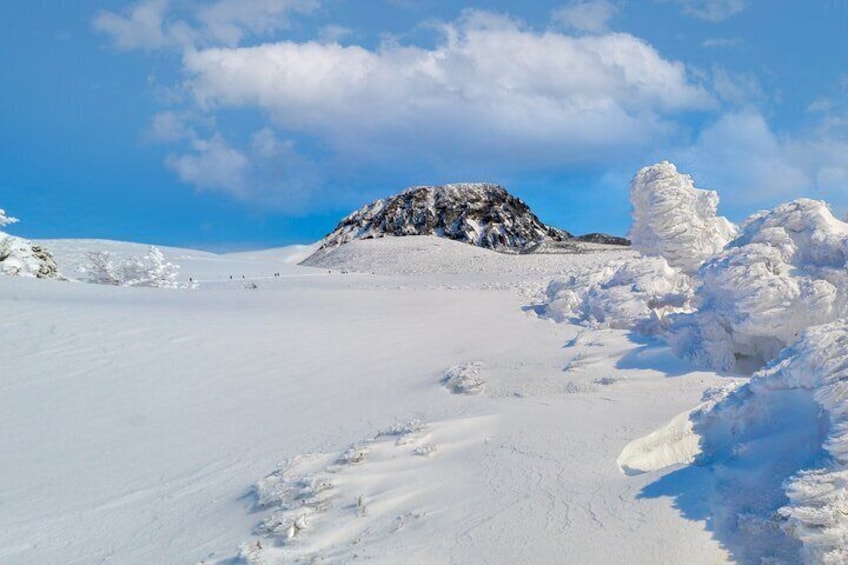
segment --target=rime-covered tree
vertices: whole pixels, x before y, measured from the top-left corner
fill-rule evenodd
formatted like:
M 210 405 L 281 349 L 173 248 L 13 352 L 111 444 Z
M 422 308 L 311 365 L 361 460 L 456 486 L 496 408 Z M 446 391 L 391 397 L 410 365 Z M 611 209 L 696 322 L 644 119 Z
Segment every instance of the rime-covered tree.
M 630 197 L 633 208 L 633 223 L 629 236 L 635 249 L 646 255 L 664 257 L 671 266 L 692 275 L 708 259 L 720 251 L 736 234 L 737 228 L 724 217 L 717 216 L 718 194 L 714 191 L 698 189 L 690 176 L 679 173 L 672 163 L 666 161 L 641 169 L 633 180 Z
M 176 281 L 179 271 L 179 266 L 166 261 L 160 249 L 152 246 L 146 255 L 130 257 L 125 259 L 118 259 L 111 253 L 103 251 L 89 253 L 88 263 L 80 268 L 81 273 L 86 273 L 89 283 L 118 286 L 155 287 L 160 288 L 175 288 L 179 286 Z

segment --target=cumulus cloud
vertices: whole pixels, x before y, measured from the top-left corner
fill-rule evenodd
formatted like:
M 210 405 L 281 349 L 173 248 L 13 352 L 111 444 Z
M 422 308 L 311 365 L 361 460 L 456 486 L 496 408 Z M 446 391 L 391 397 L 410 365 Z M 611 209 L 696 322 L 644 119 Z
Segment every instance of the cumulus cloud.
M 552 17 L 554 21 L 572 29 L 585 32 L 598 33 L 607 31 L 609 21 L 618 13 L 619 6 L 606 0 L 594 0 L 592 1 L 576 1 L 554 11 Z
M 224 108 L 258 108 L 266 112 L 280 129 L 317 138 L 338 153 L 359 159 L 389 159 L 399 154 L 418 159 L 478 159 L 493 163 L 506 157 L 530 168 L 570 162 L 596 162 L 611 151 L 644 147 L 674 131 L 674 123 L 666 117 L 679 112 L 709 108 L 715 101 L 700 85 L 693 83 L 682 64 L 664 59 L 651 45 L 627 33 L 575 37 L 558 33 L 533 31 L 512 20 L 480 12 L 468 12 L 460 21 L 443 25 L 443 40 L 431 49 L 387 43 L 375 50 L 336 44 L 281 42 L 246 48 L 216 48 L 186 52 L 184 59 L 188 87 L 199 107 L 212 111 Z
M 680 6 L 685 14 L 701 19 L 709 21 L 717 22 L 725 20 L 736 14 L 742 12 L 747 6 L 747 0 L 662 0 L 672 2 Z
M 123 49 L 136 49 L 189 48 L 196 45 L 223 44 L 233 46 L 239 44 L 245 36 L 261 37 L 289 27 L 291 14 L 308 13 L 320 6 L 318 0 L 218 0 L 205 4 L 179 4 L 170 0 L 142 0 L 120 12 L 103 11 L 92 21 L 95 29 L 111 37 L 116 46 Z

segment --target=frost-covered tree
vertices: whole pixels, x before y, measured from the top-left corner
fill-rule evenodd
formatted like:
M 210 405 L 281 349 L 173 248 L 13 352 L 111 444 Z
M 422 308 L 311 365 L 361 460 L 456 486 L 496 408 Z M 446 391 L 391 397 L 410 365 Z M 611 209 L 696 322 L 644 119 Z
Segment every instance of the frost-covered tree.
M 642 168 L 636 175 L 632 183 L 630 196 L 633 209 L 633 223 L 629 236 L 635 249 L 646 255 L 664 257 L 671 266 L 692 275 L 708 259 L 720 251 L 736 235 L 736 227 L 725 218 L 717 215 L 719 198 L 716 192 L 696 188 L 691 177 L 680 173 L 672 163 L 664 161 L 657 164 Z
M 93 252 L 88 255 L 88 263 L 81 267 L 80 271 L 86 275 L 89 282 L 103 285 L 169 288 L 175 288 L 179 286 L 176 281 L 179 271 L 179 266 L 166 261 L 160 249 L 152 246 L 147 254 L 123 259 L 118 259 L 111 253 L 105 251 Z
M 741 234 L 720 253 L 705 263 L 699 272 L 702 282 L 695 299 L 701 304 L 699 312 L 680 319 L 673 341 L 677 352 L 712 367 L 733 370 L 738 356 L 750 357 L 761 362 L 771 361 L 784 347 L 794 342 L 805 328 L 834 321 L 848 316 L 848 225 L 834 218 L 825 202 L 807 199 L 801 199 L 755 214 L 745 222 Z
M 60 278 L 58 268 L 50 252 L 46 249 L 27 240 L 0 232 L 0 274 L 14 276 L 45 278 Z M 4 210 L 0 208 L 0 228 L 19 222 L 16 218 L 8 216 Z

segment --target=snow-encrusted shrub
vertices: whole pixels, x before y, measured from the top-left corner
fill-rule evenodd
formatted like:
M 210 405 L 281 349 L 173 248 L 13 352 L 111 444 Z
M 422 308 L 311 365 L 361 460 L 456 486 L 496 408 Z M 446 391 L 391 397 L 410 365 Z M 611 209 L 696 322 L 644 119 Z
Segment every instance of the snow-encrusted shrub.
M 648 256 L 660 256 L 665 258 L 671 266 L 690 274 L 694 273 L 703 262 L 718 252 L 735 236 L 736 227 L 725 218 L 716 215 L 719 199 L 715 191 L 696 189 L 692 177 L 679 173 L 672 163 L 664 161 L 657 164 L 642 168 L 633 179 L 630 198 L 632 206 L 633 224 L 629 235 L 633 248 Z
M 612 261 L 599 270 L 589 271 L 565 279 L 551 281 L 546 292 L 547 299 L 542 311 L 543 315 L 555 320 L 594 324 L 617 329 L 634 329 L 647 334 L 656 333 L 670 313 L 689 311 L 694 289 L 691 277 L 673 268 L 661 257 L 642 258 Z
M 842 564 L 848 557 L 848 323 L 836 322 L 811 328 L 750 381 L 710 409 L 694 416 L 694 428 L 701 438 L 700 463 L 711 465 L 726 483 L 753 489 L 749 494 L 730 489 L 728 504 L 739 504 L 738 498 L 750 497 L 760 517 L 774 520 L 775 510 L 785 533 L 803 543 L 802 556 L 805 563 Z M 763 506 L 764 499 L 782 508 Z M 777 492 L 766 492 L 764 482 Z
M 752 216 L 745 222 L 741 234 L 720 253 L 703 265 L 699 272 L 702 283 L 695 296 L 701 307 L 697 313 L 679 317 L 670 340 L 677 353 L 717 369 L 734 370 L 738 356 L 745 356 L 762 363 L 772 360 L 787 345 L 794 342 L 805 328 L 834 321 L 848 314 L 848 225 L 835 219 L 824 202 L 806 199 L 801 199 Z
M 0 273 L 5 275 L 44 278 L 59 278 L 58 268 L 52 256 L 48 250 L 27 240 L 0 232 Z M 0 208 L 0 228 L 19 221 L 15 218 L 7 216 L 4 210 Z
M 86 275 L 89 283 L 117 286 L 154 287 L 163 288 L 176 288 L 180 285 L 176 281 L 179 271 L 179 266 L 166 261 L 161 251 L 157 247 L 152 247 L 146 255 L 120 259 L 115 258 L 113 254 L 103 251 L 90 253 L 88 263 L 80 268 L 80 272 Z

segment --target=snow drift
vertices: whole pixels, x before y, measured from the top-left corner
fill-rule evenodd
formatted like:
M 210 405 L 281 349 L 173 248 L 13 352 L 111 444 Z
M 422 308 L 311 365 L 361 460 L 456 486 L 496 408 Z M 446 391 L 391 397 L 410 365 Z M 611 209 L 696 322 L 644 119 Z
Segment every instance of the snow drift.
M 698 312 L 678 319 L 671 341 L 677 353 L 717 369 L 734 370 L 739 357 L 748 357 L 761 364 L 773 359 L 787 345 L 794 342 L 805 328 L 834 321 L 848 314 L 848 225 L 835 219 L 824 202 L 806 199 L 801 199 L 752 216 L 745 222 L 741 235 L 705 264 L 698 273 L 703 283 L 695 294 L 700 307 Z
M 632 183 L 630 196 L 633 209 L 633 223 L 629 236 L 635 249 L 646 255 L 664 257 L 672 267 L 678 268 L 688 273 L 694 273 L 703 262 L 721 250 L 735 235 L 736 227 L 723 217 L 716 215 L 719 200 L 717 192 L 697 189 L 691 177 L 680 173 L 672 163 L 664 161 L 657 164 L 642 168 L 636 175 Z

